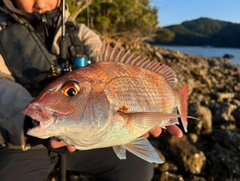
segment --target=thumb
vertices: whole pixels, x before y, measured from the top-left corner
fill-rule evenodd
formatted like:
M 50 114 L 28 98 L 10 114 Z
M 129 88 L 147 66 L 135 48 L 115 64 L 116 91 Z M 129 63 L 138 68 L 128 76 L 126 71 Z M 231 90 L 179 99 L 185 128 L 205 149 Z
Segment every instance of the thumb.
M 67 147 L 68 151 L 72 153 L 72 152 L 76 151 L 76 150 L 75 146 L 69 145 L 67 145 Z

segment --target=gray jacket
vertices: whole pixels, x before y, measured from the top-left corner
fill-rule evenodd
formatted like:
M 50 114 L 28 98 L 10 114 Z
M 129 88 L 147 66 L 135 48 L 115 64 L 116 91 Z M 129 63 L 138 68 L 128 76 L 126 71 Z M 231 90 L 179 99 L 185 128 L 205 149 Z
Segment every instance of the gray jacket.
M 16 82 L 10 71 L 6 65 L 6 63 L 0 54 L 0 146 L 8 146 L 14 148 L 25 150 L 30 149 L 31 145 L 26 143 L 26 137 L 24 136 L 24 132 L 23 128 L 24 124 L 25 116 L 22 112 L 23 109 L 33 98 L 27 90 L 21 85 Z M 83 24 L 78 24 L 79 28 L 79 31 L 78 35 L 80 39 L 84 44 L 85 52 L 89 52 L 89 57 L 94 60 L 99 50 L 102 43 L 98 35 Z M 52 52 L 59 55 L 59 48 L 57 44 L 57 40 L 61 35 L 61 28 L 60 25 L 57 34 L 54 38 L 54 43 L 52 48 Z M 69 12 L 66 12 L 66 17 L 69 17 Z M 1 21 L 4 16 L 2 18 L 0 13 Z

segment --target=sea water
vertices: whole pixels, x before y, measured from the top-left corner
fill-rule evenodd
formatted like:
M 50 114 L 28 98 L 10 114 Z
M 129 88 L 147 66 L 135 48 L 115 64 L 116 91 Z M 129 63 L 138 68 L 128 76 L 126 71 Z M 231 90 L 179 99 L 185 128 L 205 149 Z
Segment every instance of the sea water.
M 231 63 L 240 65 L 240 49 L 236 48 L 218 48 L 206 46 L 201 47 L 189 46 L 174 46 L 158 45 L 158 47 L 160 47 L 171 50 L 178 51 L 184 53 L 196 55 L 212 57 L 222 57 L 226 54 L 229 54 L 234 56 L 236 58 L 228 60 L 231 62 Z

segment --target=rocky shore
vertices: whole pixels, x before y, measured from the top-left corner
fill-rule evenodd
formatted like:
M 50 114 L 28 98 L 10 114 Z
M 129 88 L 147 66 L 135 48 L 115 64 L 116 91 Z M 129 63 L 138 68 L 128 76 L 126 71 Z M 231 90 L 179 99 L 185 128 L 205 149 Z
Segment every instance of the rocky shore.
M 199 120 L 188 119 L 188 133 L 185 133 L 183 137 L 179 139 L 165 132 L 158 138 L 150 138 L 153 145 L 158 149 L 161 156 L 166 162 L 160 165 L 155 165 L 155 175 L 153 181 L 170 181 L 174 180 L 199 181 L 240 181 L 240 66 L 232 64 L 227 59 L 221 58 L 215 58 L 191 55 L 152 46 L 146 43 L 123 43 L 122 46 L 129 49 L 137 55 L 147 57 L 153 61 L 163 62 L 175 70 L 178 76 L 180 86 L 187 84 L 189 87 L 189 115 L 199 118 Z
M 189 87 L 189 115 L 199 118 L 199 120 L 189 119 L 188 124 L 188 133 L 184 133 L 182 138 L 177 138 L 164 131 L 160 137 L 156 138 L 149 138 L 158 151 L 160 156 L 165 162 L 159 165 L 155 164 L 155 174 L 152 181 L 228 181 L 240 181 L 240 66 L 232 64 L 227 59 L 221 58 L 215 58 L 191 55 L 156 47 L 146 43 L 130 41 L 116 40 L 112 43 L 118 42 L 119 45 L 132 52 L 143 57 L 147 57 L 153 61 L 165 63 L 175 70 L 178 76 L 180 87 L 187 84 Z

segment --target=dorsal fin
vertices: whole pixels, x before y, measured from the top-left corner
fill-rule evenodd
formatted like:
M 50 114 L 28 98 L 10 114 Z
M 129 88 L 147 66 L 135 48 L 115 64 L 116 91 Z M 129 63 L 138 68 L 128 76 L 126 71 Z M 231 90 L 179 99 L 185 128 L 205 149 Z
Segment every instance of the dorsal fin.
M 113 49 L 110 44 L 103 41 L 100 51 L 98 54 L 96 62 L 119 62 L 130 65 L 139 67 L 144 68 L 162 75 L 170 84 L 173 88 L 177 88 L 177 86 L 178 82 L 176 73 L 168 66 L 160 62 L 156 62 L 150 61 L 151 60 L 144 58 L 139 57 L 141 56 L 136 56 L 132 53 L 130 53 L 130 51 L 125 52 L 123 48 L 119 49 L 119 45 L 115 45 Z

